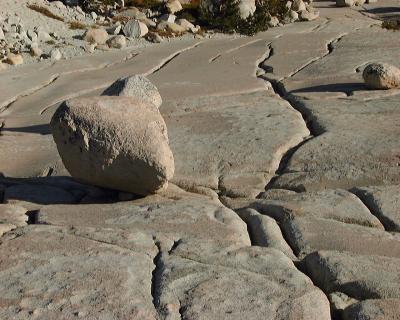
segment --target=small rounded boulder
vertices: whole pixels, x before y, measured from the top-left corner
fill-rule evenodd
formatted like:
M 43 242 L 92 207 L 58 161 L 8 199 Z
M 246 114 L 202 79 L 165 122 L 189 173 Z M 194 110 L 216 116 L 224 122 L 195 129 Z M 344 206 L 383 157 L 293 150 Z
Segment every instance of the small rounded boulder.
M 386 63 L 372 63 L 367 65 L 363 72 L 363 78 L 365 83 L 368 88 L 373 89 L 389 89 L 396 88 L 400 87 L 400 70 L 396 67 Z

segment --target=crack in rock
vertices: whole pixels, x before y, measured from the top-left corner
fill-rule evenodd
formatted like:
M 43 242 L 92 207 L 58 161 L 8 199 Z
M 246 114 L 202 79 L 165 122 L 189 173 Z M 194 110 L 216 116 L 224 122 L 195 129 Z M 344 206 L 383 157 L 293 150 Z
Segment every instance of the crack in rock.
M 171 255 L 178 246 L 182 243 L 182 239 L 179 239 L 175 241 L 174 242 L 171 248 L 168 252 L 169 255 Z
M 154 243 L 158 250 L 158 252 L 155 256 L 153 260 L 154 268 L 152 272 L 151 286 L 151 290 L 152 302 L 156 311 L 160 314 L 160 310 L 161 283 L 161 279 L 164 268 L 164 265 L 161 258 L 162 258 L 162 252 L 161 245 L 160 241 L 156 240 L 156 238 L 153 238 Z
M 279 95 L 281 99 L 287 101 L 292 108 L 301 114 L 306 126 L 310 132 L 310 136 L 305 139 L 297 145 L 289 149 L 281 158 L 278 169 L 276 170 L 275 175 L 268 183 L 265 188 L 265 190 L 271 189 L 276 180 L 286 169 L 290 160 L 295 152 L 303 145 L 324 132 L 324 130 L 317 123 L 316 119 L 312 118 L 308 111 L 296 98 L 296 97 L 287 92 L 283 83 L 284 80 L 289 79 L 293 77 L 300 72 L 314 63 L 326 57 L 334 51 L 334 44 L 342 40 L 342 38 L 347 34 L 342 34 L 328 42 L 326 46 L 327 52 L 321 56 L 315 58 L 305 64 L 287 76 L 279 80 L 268 78 L 268 76 L 262 75 L 258 77 L 270 83 L 275 93 Z M 267 73 L 273 73 L 273 67 L 267 68 L 264 63 L 274 55 L 273 46 L 270 43 L 269 48 L 269 53 L 266 59 L 259 64 L 259 68 L 263 68 Z
M 148 76 L 156 73 L 165 67 L 172 61 L 176 58 L 181 54 L 186 51 L 188 51 L 197 47 L 201 45 L 202 43 L 203 42 L 199 42 L 191 46 L 185 48 L 176 52 L 169 56 L 163 61 L 158 65 L 152 68 L 152 69 L 145 73 L 143 73 L 144 76 Z
M 0 114 L 7 110 L 8 109 L 19 99 L 33 94 L 47 87 L 56 81 L 60 76 L 60 74 L 56 74 L 51 77 L 50 80 L 43 84 L 26 92 L 16 96 L 7 101 L 2 104 L 0 104 Z

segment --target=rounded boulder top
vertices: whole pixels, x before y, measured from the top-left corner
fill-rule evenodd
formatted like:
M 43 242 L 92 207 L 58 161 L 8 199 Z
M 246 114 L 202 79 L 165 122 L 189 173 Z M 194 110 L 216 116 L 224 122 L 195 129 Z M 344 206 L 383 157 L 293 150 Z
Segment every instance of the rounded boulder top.
M 151 103 L 158 108 L 162 105 L 162 99 L 156 86 L 148 80 L 145 76 L 141 75 L 134 75 L 128 77 L 119 79 L 116 81 L 101 94 L 104 96 L 119 96 L 134 97 L 140 101 Z

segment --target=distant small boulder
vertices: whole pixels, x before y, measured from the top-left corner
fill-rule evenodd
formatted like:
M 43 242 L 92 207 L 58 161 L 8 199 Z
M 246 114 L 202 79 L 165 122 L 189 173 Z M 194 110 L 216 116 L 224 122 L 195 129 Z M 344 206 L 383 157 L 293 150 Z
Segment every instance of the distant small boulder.
M 140 101 L 151 103 L 158 108 L 162 105 L 162 99 L 156 86 L 149 81 L 145 76 L 141 75 L 134 75 L 128 77 L 119 79 L 116 81 L 102 93 L 102 95 L 113 96 L 120 96 L 133 97 Z
M 400 88 L 400 69 L 392 65 L 385 63 L 372 63 L 367 65 L 363 72 L 363 78 L 365 83 L 368 88 L 373 89 L 385 89 Z

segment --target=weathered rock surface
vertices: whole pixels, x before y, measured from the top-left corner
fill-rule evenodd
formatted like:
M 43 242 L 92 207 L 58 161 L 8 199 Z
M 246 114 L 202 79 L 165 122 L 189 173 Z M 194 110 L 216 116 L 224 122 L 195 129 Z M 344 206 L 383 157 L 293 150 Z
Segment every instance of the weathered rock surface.
M 156 314 L 151 301 L 151 281 L 153 265 L 152 258 L 141 248 L 135 250 L 134 244 L 128 249 L 74 235 L 66 228 L 47 226 L 32 226 L 19 229 L 15 235 L 9 234 L 7 241 L 3 241 L 0 247 L 0 251 L 2 258 L 0 264 L 0 279 L 2 284 L 0 292 L 0 296 L 3 302 L 0 308 L 0 313 L 2 317 L 10 319 L 49 319 L 60 318 L 69 319 L 73 317 L 93 318 L 144 319 L 156 319 Z M 153 252 L 155 246 L 150 237 L 147 252 Z
M 333 250 L 368 255 L 374 255 L 400 258 L 400 236 L 397 234 L 392 234 L 375 228 L 367 227 L 330 220 L 313 218 L 293 218 L 295 219 L 285 221 L 281 226 L 283 233 L 288 241 L 294 252 L 300 258 L 312 252 L 319 250 Z
M 389 64 L 383 63 L 373 63 L 366 66 L 363 72 L 363 78 L 368 88 L 373 89 L 389 89 L 396 88 L 400 87 L 400 70 L 396 67 Z
M 126 97 L 103 97 L 105 96 L 70 100 L 63 103 L 54 115 L 51 122 L 51 127 L 56 144 L 65 166 L 72 176 L 95 185 L 144 195 L 156 192 L 166 187 L 174 172 L 174 163 L 173 156 L 168 145 L 168 138 L 165 124 L 156 107 L 148 103 L 136 101 Z
M 354 16 L 349 19 L 337 19 L 333 24 L 329 23 L 321 26 L 322 29 L 315 38 L 318 42 L 329 33 L 332 39 L 327 39 L 325 47 L 325 53 L 314 58 L 310 58 L 305 64 L 301 65 L 297 72 L 283 81 L 286 92 L 302 97 L 313 98 L 345 97 L 349 95 L 371 97 L 375 92 L 366 89 L 363 83 L 361 73 L 365 65 L 371 61 L 382 61 L 396 66 L 399 58 L 399 50 L 400 44 L 396 41 L 397 35 L 392 32 L 381 31 L 380 28 L 369 28 L 370 20 L 358 19 Z M 288 42 L 285 49 L 295 54 L 296 48 L 302 37 L 311 37 L 311 32 L 299 36 L 298 40 L 293 43 L 292 51 Z M 343 16 L 343 11 L 349 9 L 338 9 L 337 14 Z M 382 98 L 382 92 L 378 92 L 377 98 Z M 388 50 L 381 50 L 384 46 Z M 311 48 L 315 45 L 310 43 Z M 363 54 L 354 54 L 358 52 Z
M 24 226 L 27 224 L 28 216 L 26 215 L 27 211 L 26 209 L 22 207 L 17 205 L 7 204 L 0 204 L 0 238 L 5 233 L 18 227 Z
M 160 317 L 176 317 L 180 312 L 190 319 L 225 319 L 247 315 L 255 319 L 281 319 L 329 319 L 329 304 L 326 297 L 306 276 L 297 270 L 289 258 L 277 250 L 266 248 L 251 248 L 244 222 L 233 212 L 217 203 L 200 196 L 178 193 L 170 198 L 154 196 L 128 203 L 97 205 L 66 205 L 46 206 L 39 212 L 38 221 L 47 225 L 25 227 L 8 234 L 4 245 L 0 246 L 2 257 L 0 276 L 2 283 L 8 285 L 7 298 L 1 308 L 2 315 L 13 317 L 19 312 L 18 316 L 26 317 L 31 313 L 44 319 L 73 316 L 116 317 L 120 319 L 154 319 Z M 60 292 L 52 288 L 62 288 Z M 0 290 L 0 295 L 6 294 Z
M 389 16 L 398 4 L 391 0 L 381 0 L 377 5 L 369 4 L 362 8 L 335 8 L 332 1 L 315 3 L 315 11 L 308 2 L 299 3 L 282 22 L 276 17 L 274 24 L 286 23 L 296 19 L 311 20 L 320 13 L 320 20 L 271 29 L 250 38 L 205 32 L 201 40 L 168 38 L 160 45 L 150 46 L 142 39 L 126 39 L 133 48 L 103 52 L 108 46 L 99 45 L 94 55 L 68 60 L 72 48 L 62 47 L 63 59 L 54 64 L 48 59 L 34 66 L 28 64 L 39 58 L 25 55 L 27 65 L 2 71 L 0 79 L 0 170 L 6 177 L 0 177 L 0 201 L 7 190 L 23 185 L 32 189 L 5 200 L 23 207 L 0 222 L 3 234 L 0 246 L 0 319 L 68 319 L 72 318 L 121 319 L 328 319 L 345 315 L 344 310 L 357 309 L 350 317 L 379 317 L 375 307 L 392 317 L 392 306 L 383 301 L 398 298 L 399 235 L 383 217 L 395 219 L 396 193 L 385 188 L 399 185 L 398 112 L 398 90 L 366 90 L 361 74 L 369 61 L 383 61 L 397 66 L 399 55 L 398 33 L 381 29 L 380 22 L 369 17 Z M 167 124 L 172 149 L 176 156 L 177 174 L 166 190 L 139 200 L 133 193 L 86 186 L 64 177 L 67 173 L 56 151 L 48 125 L 49 120 L 61 101 L 80 96 L 96 96 L 116 80 L 133 74 L 145 74 L 157 87 L 164 101 L 160 111 Z M 157 12 L 129 9 L 121 12 L 121 20 L 138 19 L 154 29 Z M 29 30 L 29 39 L 36 39 L 43 30 L 30 25 L 21 28 L 19 16 L 10 16 L 13 25 L 5 28 L 5 37 L 9 39 L 9 27 L 18 38 Z M 57 47 L 81 32 L 54 28 L 56 22 L 65 28 L 65 23 L 56 21 L 48 27 Z M 329 263 L 305 258 L 306 270 L 299 261 L 291 262 L 322 249 L 337 250 Z M 73 204 L 49 205 L 51 192 L 71 194 Z M 90 24 L 106 22 L 100 12 L 87 14 Z M 50 2 L 52 8 L 83 14 L 60 3 Z M 189 25 L 178 20 L 176 30 L 192 30 Z M 120 25 L 107 29 L 113 36 L 120 33 Z M 221 205 L 219 199 L 237 210 L 243 220 L 233 211 Z M 40 46 L 45 53 L 51 52 L 48 44 L 41 41 Z M 26 209 L 31 223 L 43 224 L 26 226 Z M 176 187 L 174 183 L 197 194 L 190 194 Z M 376 209 L 368 203 L 367 197 L 377 203 Z M 137 98 L 129 96 L 130 104 L 138 103 Z M 326 296 L 310 281 L 322 286 Z M 354 189 L 368 191 L 364 197 Z M 168 28 L 168 23 L 160 22 L 159 27 Z M 329 314 L 328 295 L 333 313 Z M 157 109 L 147 102 L 146 108 Z M 14 0 L 5 0 L 8 7 Z M 124 111 L 120 116 L 130 119 Z M 356 193 L 361 200 L 345 190 Z
M 163 268 L 163 273 L 160 277 L 160 284 L 159 288 L 160 296 L 156 301 L 158 308 L 166 318 L 207 319 L 227 319 L 247 317 L 254 319 L 330 319 L 329 306 L 327 299 L 320 290 L 313 286 L 312 282 L 295 268 L 290 259 L 277 250 L 257 247 L 240 249 L 229 253 L 198 261 L 185 259 L 174 255 L 161 255 L 161 261 Z
M 66 226 L 73 225 L 77 228 L 97 228 L 109 230 L 115 230 L 115 234 L 119 234 L 119 230 L 136 233 L 136 232 L 148 234 L 155 238 L 167 243 L 167 247 L 171 248 L 176 240 L 181 248 L 187 248 L 185 255 L 190 258 L 206 255 L 216 250 L 221 251 L 228 248 L 235 249 L 250 245 L 245 223 L 232 211 L 213 201 L 201 196 L 195 195 L 188 196 L 180 194 L 174 194 L 169 198 L 156 195 L 147 197 L 142 200 L 112 204 L 61 205 L 44 207 L 40 210 L 38 222 L 54 225 L 62 225 Z M 122 245 L 128 240 L 115 235 L 115 243 Z M 108 232 L 111 237 L 113 232 Z M 100 232 L 98 236 L 103 237 Z
M 300 98 L 296 103 L 297 107 L 305 114 L 309 121 L 312 132 L 317 136 L 301 146 L 292 156 L 282 175 L 274 182 L 274 187 L 301 191 L 340 187 L 348 189 L 357 186 L 382 185 L 393 185 L 400 181 L 400 170 L 398 156 L 400 151 L 397 139 L 399 133 L 396 124 L 400 115 L 397 105 L 398 95 L 394 95 L 379 97 L 362 101 L 355 99 L 304 100 Z M 353 132 L 357 132 L 356 137 Z
M 384 229 L 380 222 L 356 196 L 344 190 L 327 190 L 325 191 L 281 195 L 278 200 L 259 199 L 243 204 L 249 206 L 261 213 L 272 217 L 281 223 L 294 218 L 314 218 L 332 220 L 347 223 L 373 227 L 380 229 Z
M 351 297 L 358 299 L 374 299 L 399 298 L 400 292 L 400 288 L 398 285 L 398 279 L 400 270 L 399 259 L 379 256 L 358 255 L 341 252 L 329 251 L 320 251 L 311 254 L 304 259 L 305 270 L 312 280 L 317 285 L 327 293 L 338 291 L 342 292 Z
M 220 189 L 227 195 L 235 197 L 242 196 L 254 197 L 262 191 L 277 169 L 281 155 L 309 134 L 299 113 L 290 108 L 288 104 L 279 100 L 276 96 L 272 96 L 266 101 L 264 91 L 255 93 L 227 95 L 220 97 L 202 97 L 194 99 L 181 99 L 164 103 L 162 108 L 169 131 L 170 145 L 174 154 L 176 170 L 172 181 L 185 189 L 189 190 L 194 186 L 204 186 L 215 190 Z M 180 106 L 184 106 L 186 111 L 182 112 Z M 256 119 L 250 114 L 257 114 Z M 187 152 L 189 147 L 192 152 Z M 274 135 L 274 139 L 269 138 Z
M 370 299 L 355 304 L 345 309 L 343 316 L 343 320 L 394 320 L 399 319 L 400 315 L 400 308 L 399 310 L 400 299 Z
M 26 215 L 27 211 L 26 209 L 22 207 L 17 205 L 7 204 L 0 204 L 0 223 L 3 224 L 13 224 L 16 226 L 25 226 L 28 219 L 28 216 Z
M 120 79 L 115 82 L 102 93 L 102 95 L 111 96 L 120 96 L 133 97 L 138 100 L 148 103 L 152 103 L 154 105 L 158 108 L 162 105 L 162 99 L 158 91 L 157 87 L 148 80 L 145 76 L 139 75 L 135 75 L 129 77 Z

